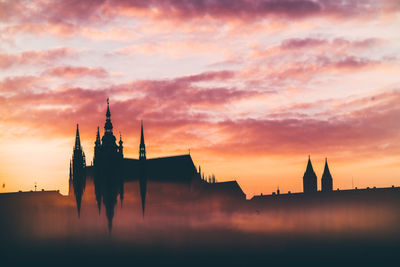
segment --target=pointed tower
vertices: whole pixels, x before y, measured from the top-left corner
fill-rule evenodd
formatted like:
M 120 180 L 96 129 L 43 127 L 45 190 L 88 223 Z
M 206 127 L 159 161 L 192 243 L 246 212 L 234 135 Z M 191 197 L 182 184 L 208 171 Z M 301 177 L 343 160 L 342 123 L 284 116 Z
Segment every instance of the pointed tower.
M 69 185 L 68 196 L 71 197 L 73 196 L 73 180 L 72 165 L 72 160 L 70 160 L 69 175 Z
M 305 193 L 316 192 L 317 190 L 317 177 L 313 169 L 311 161 L 309 155 L 307 167 L 303 177 L 303 192 Z
M 321 180 L 321 191 L 326 192 L 332 191 L 333 189 L 333 180 L 331 175 L 329 169 L 327 161 L 327 157 L 325 160 L 325 166 L 323 174 Z
M 74 147 L 74 151 L 77 150 L 81 150 L 80 134 L 79 133 L 79 124 L 77 124 L 76 133 L 75 143 Z
M 97 127 L 96 139 L 95 142 L 94 153 L 93 164 L 96 165 L 96 161 L 99 157 L 100 152 L 101 148 L 101 141 L 100 136 L 99 127 Z
M 145 204 L 147 188 L 146 164 L 146 152 L 144 139 L 143 126 L 143 121 L 141 121 L 141 137 L 139 151 L 140 171 L 139 185 L 140 187 L 140 193 L 142 204 L 142 214 L 144 218 L 145 207 Z
M 105 151 L 104 152 L 110 153 L 117 152 L 118 147 L 117 147 L 115 135 L 114 137 L 113 132 L 113 126 L 111 120 L 111 114 L 109 104 L 109 100 L 107 97 L 107 103 L 106 120 L 104 128 L 105 132 L 102 138 L 102 147 Z
M 79 130 L 79 125 L 77 124 L 75 143 L 73 151 L 72 164 L 72 182 L 77 205 L 78 216 L 80 216 L 81 201 L 86 182 L 86 178 L 85 167 L 86 167 L 85 156 L 81 146 Z
M 146 160 L 146 151 L 144 139 L 143 126 L 143 121 L 141 121 L 141 136 L 139 152 L 139 160 Z
M 122 158 L 123 158 L 123 144 L 121 132 L 120 131 L 120 136 L 119 145 L 118 150 L 119 148 L 119 152 Z

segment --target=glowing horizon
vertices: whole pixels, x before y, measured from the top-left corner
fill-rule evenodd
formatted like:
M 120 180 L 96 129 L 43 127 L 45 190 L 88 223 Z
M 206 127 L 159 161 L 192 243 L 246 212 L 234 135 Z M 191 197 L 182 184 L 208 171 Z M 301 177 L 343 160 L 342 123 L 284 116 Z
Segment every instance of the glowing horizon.
M 318 178 L 318 189 L 326 156 L 333 178 L 334 189 L 398 186 L 400 169 L 400 63 L 398 48 L 400 44 L 400 4 L 395 0 L 335 2 L 325 0 L 279 1 L 266 0 L 200 1 L 78 1 L 0 1 L 0 134 L 2 142 L 0 149 L 0 183 L 5 185 L 0 192 L 34 190 L 35 181 L 39 189 L 60 189 L 62 193 L 67 193 L 69 161 L 74 143 L 76 122 L 80 125 L 82 143 L 89 165 L 92 158 L 96 129 L 104 126 L 107 96 L 109 98 L 115 137 L 122 133 L 125 157 L 138 158 L 140 122 L 143 118 L 148 158 L 191 153 L 194 163 L 208 174 L 215 174 L 218 181 L 237 180 L 249 199 L 254 194 L 269 194 L 279 188 L 282 193 L 302 191 L 302 178 L 309 154 Z

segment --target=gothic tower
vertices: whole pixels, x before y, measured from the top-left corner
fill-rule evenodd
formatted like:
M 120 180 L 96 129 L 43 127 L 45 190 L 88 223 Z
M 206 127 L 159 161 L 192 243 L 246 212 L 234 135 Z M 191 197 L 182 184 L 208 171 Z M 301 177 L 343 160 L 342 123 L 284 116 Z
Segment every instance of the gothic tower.
M 146 152 L 144 138 L 143 127 L 143 123 L 141 120 L 141 137 L 139 149 L 140 172 L 139 184 L 140 188 L 140 192 L 142 204 L 142 215 L 144 216 L 145 207 L 145 203 L 147 187 L 146 165 Z
M 123 144 L 121 132 L 120 133 L 120 138 L 119 143 L 118 150 L 121 156 L 122 159 L 123 157 Z
M 139 151 L 139 160 L 146 160 L 146 151 L 144 139 L 143 128 L 143 123 L 141 120 L 141 137 Z
M 110 232 L 112 227 L 112 221 L 114 214 L 114 209 L 117 202 L 118 195 L 122 206 L 124 188 L 123 185 L 122 169 L 123 159 L 123 154 L 122 139 L 120 134 L 119 146 L 116 142 L 116 138 L 113 133 L 113 125 L 111 121 L 111 115 L 109 103 L 109 99 L 107 99 L 107 104 L 106 119 L 104 127 L 104 135 L 100 140 L 100 135 L 99 128 L 97 131 L 94 152 L 94 178 L 95 192 L 98 208 L 100 214 L 102 202 L 105 206 L 105 210 L 108 221 L 108 225 Z
M 317 177 L 313 169 L 311 161 L 309 156 L 307 167 L 303 177 L 303 191 L 304 193 L 315 192 L 317 191 Z
M 72 160 L 70 160 L 69 173 L 69 185 L 68 196 L 71 197 L 72 197 L 74 193 L 73 192 L 74 188 L 73 190 L 73 181 L 72 166 Z
M 97 127 L 97 131 L 96 136 L 94 152 L 93 164 L 96 165 L 96 158 L 99 158 L 99 156 L 101 149 L 101 141 L 100 136 L 99 127 Z
M 85 169 L 86 165 L 85 156 L 81 146 L 79 130 L 79 125 L 77 124 L 75 144 L 73 149 L 72 166 L 72 182 L 74 190 L 74 194 L 76 199 L 78 212 L 78 216 L 80 216 L 81 203 L 83 192 L 85 188 L 86 182 L 86 176 Z
M 327 161 L 327 157 L 325 161 L 325 166 L 323 174 L 321 180 L 321 191 L 326 192 L 332 191 L 333 189 L 333 182 L 332 177 L 330 173 Z

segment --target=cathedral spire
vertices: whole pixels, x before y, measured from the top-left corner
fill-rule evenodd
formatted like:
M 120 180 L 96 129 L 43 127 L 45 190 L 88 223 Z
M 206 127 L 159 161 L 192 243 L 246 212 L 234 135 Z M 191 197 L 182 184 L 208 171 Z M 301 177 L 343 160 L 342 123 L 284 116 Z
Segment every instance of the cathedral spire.
M 311 161 L 310 156 L 309 154 L 308 159 L 308 161 L 306 171 L 306 173 L 314 173 L 314 172 Z
M 328 191 L 332 191 L 333 189 L 333 182 L 331 174 L 328 166 L 327 159 L 326 157 L 325 161 L 325 165 L 323 174 L 321 180 L 321 191 L 327 192 Z
M 123 158 L 123 144 L 121 132 L 120 133 L 119 147 L 117 148 L 119 148 L 119 152 Z
M 111 114 L 109 106 L 109 98 L 107 98 L 107 105 L 106 120 L 105 127 L 104 125 L 105 132 L 111 132 L 112 134 L 113 126 L 111 122 Z
M 101 144 L 100 136 L 99 127 L 97 127 L 96 139 L 95 144 L 96 146 L 100 146 Z
M 109 98 L 107 98 L 107 108 L 106 117 L 109 118 L 110 118 L 111 115 L 109 107 Z
M 143 121 L 141 121 L 141 138 L 140 142 L 139 157 L 140 160 L 145 160 L 146 158 L 146 152 L 144 139 L 143 126 Z
M 75 144 L 74 149 L 76 150 L 80 150 L 81 148 L 80 136 L 79 131 L 79 124 L 77 124 L 76 135 Z
M 311 161 L 310 156 L 309 156 L 306 170 L 303 177 L 303 192 L 305 193 L 312 192 L 316 192 L 317 190 L 317 177 L 313 169 Z

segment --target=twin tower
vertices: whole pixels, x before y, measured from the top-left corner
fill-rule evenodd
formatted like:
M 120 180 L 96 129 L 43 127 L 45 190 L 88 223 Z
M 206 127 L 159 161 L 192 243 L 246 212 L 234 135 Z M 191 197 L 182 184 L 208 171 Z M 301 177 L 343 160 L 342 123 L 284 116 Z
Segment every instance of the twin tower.
M 311 161 L 309 156 L 307 167 L 303 177 L 303 192 L 305 193 L 316 192 L 317 190 L 317 177 L 313 169 Z M 325 161 L 325 166 L 323 174 L 321 180 L 321 191 L 326 192 L 328 192 L 333 190 L 333 182 L 332 177 L 329 170 L 327 159 Z

